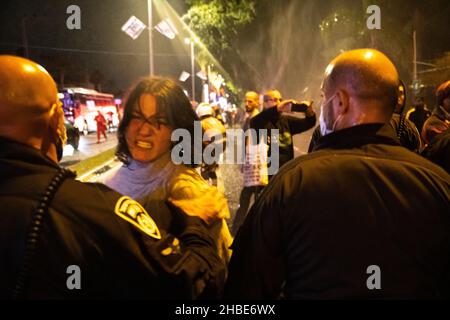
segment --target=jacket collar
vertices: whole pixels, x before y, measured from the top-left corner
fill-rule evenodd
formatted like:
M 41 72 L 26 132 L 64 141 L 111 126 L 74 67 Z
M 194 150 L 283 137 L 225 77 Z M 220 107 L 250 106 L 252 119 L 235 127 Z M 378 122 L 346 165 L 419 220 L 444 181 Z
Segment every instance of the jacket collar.
M 338 149 L 346 149 L 358 147 L 368 144 L 377 144 L 400 145 L 396 136 L 394 129 L 388 124 L 375 123 L 371 124 L 365 124 L 339 130 L 320 138 L 313 150 L 314 151 L 327 148 Z
M 11 166 L 11 168 L 21 166 L 25 171 L 33 171 L 33 168 L 35 165 L 59 169 L 58 165 L 34 148 L 30 146 L 4 137 L 0 137 L 0 163 L 3 163 L 6 167 Z M 8 171 L 4 167 L 0 175 L 3 177 L 9 175 Z

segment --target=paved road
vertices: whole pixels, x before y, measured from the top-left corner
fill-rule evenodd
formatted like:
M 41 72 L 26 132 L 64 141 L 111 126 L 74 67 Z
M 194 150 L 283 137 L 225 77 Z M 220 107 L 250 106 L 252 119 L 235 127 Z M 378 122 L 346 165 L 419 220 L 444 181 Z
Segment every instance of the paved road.
M 83 160 L 94 156 L 104 151 L 114 148 L 117 144 L 117 133 L 113 132 L 107 133 L 107 138 L 106 142 L 102 136 L 101 143 L 97 144 L 97 138 L 96 131 L 85 136 L 83 134 L 80 138 L 79 147 L 77 151 L 73 150 L 72 146 L 68 145 L 65 146 L 61 163 L 62 166 L 68 166 L 73 165 Z

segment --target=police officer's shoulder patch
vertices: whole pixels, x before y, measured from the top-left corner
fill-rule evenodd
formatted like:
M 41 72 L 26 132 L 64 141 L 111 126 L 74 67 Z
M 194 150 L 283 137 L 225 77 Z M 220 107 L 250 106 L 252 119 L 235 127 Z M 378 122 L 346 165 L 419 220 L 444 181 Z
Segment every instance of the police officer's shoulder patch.
M 151 237 L 157 239 L 161 239 L 161 235 L 159 230 L 155 222 L 141 205 L 136 201 L 126 196 L 122 196 L 117 202 L 115 206 L 115 214 L 132 224 Z

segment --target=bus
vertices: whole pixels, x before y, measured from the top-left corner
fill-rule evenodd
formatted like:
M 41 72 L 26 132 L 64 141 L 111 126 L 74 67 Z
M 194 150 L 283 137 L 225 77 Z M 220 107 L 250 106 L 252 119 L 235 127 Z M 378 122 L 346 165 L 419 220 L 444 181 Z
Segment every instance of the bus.
M 66 120 L 76 127 L 81 132 L 91 132 L 96 131 L 97 128 L 95 118 L 99 110 L 103 114 L 106 119 L 108 124 L 108 128 L 117 127 L 119 123 L 119 108 L 112 94 L 100 93 L 95 90 L 82 88 L 74 88 L 65 88 L 58 94 L 59 98 L 63 105 L 63 108 Z

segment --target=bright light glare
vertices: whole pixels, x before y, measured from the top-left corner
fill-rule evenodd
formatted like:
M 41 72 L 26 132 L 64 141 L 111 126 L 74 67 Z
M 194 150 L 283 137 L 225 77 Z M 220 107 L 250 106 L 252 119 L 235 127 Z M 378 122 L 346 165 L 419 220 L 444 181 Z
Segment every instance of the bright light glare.
M 373 56 L 373 52 L 371 51 L 367 51 L 369 52 L 366 52 L 364 56 L 366 60 L 367 59 L 371 59 Z
M 36 72 L 36 68 L 33 66 L 29 64 L 24 64 L 23 69 L 27 72 L 31 73 Z

